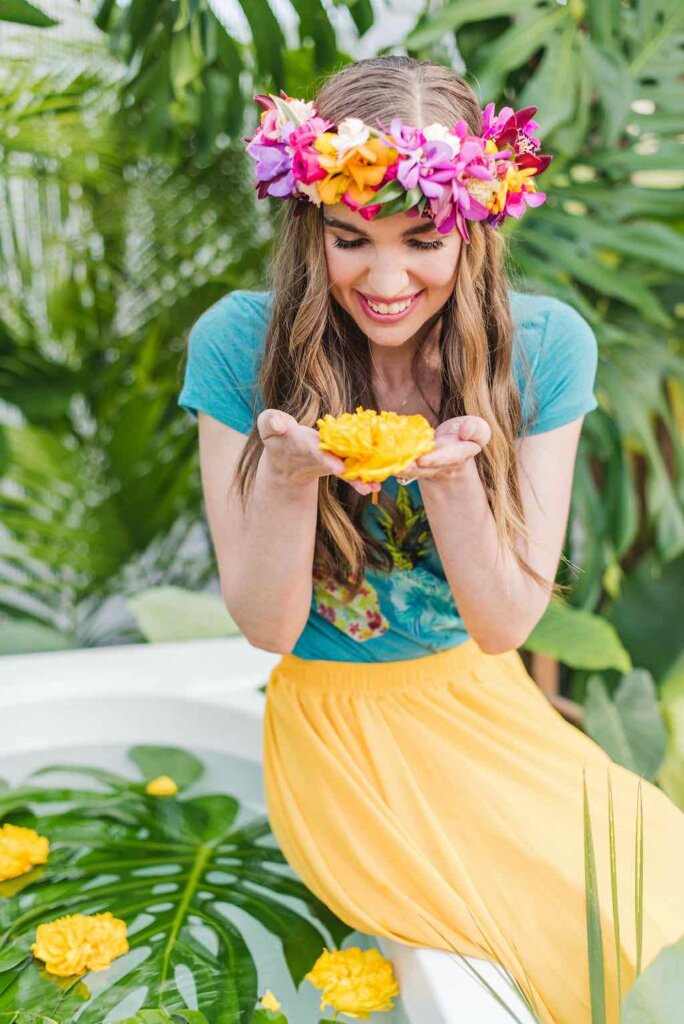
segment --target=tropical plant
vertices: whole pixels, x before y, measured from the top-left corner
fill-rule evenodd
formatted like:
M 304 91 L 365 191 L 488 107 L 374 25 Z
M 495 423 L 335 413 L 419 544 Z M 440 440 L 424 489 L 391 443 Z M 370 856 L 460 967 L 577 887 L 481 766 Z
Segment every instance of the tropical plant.
M 279 940 L 286 966 L 296 988 L 329 939 L 338 943 L 351 931 L 294 876 L 271 836 L 267 820 L 245 812 L 235 797 L 221 793 L 186 793 L 202 776 L 203 763 L 191 753 L 174 748 L 137 746 L 127 752 L 140 774 L 140 782 L 97 767 L 52 765 L 39 769 L 28 784 L 0 792 L 0 822 L 10 817 L 13 824 L 33 828 L 51 841 L 48 862 L 0 884 L 0 1011 L 31 1011 L 68 1019 L 78 1010 L 79 1024 L 98 1024 L 135 992 L 149 1015 L 138 1018 L 151 1024 L 186 1013 L 189 991 L 210 1024 L 248 1024 L 257 996 L 257 969 L 249 946 L 228 912 L 234 907 L 256 920 Z M 126 922 L 130 949 L 110 970 L 69 978 L 51 976 L 29 952 L 38 925 L 66 914 L 95 914 L 108 910 Z M 178 796 L 149 796 L 146 782 L 167 774 L 178 784 Z M 55 772 L 72 774 L 79 780 L 72 786 L 43 784 L 42 777 Z
M 190 325 L 207 305 L 236 284 L 235 265 L 243 282 L 261 266 L 264 242 L 239 156 L 228 149 L 208 167 L 190 153 L 178 164 L 139 155 L 137 135 L 114 125 L 124 67 L 107 57 L 103 37 L 87 46 L 56 39 L 39 59 L 5 38 L 0 45 L 0 141 L 5 157 L 0 175 L 0 199 L 4 229 L 0 234 L 0 391 L 15 412 L 0 427 L 0 519 L 4 527 L 0 542 L 0 652 L 141 640 L 122 601 L 150 584 L 180 582 L 201 590 L 216 576 L 201 506 L 195 436 L 185 426 L 177 408 L 181 355 Z

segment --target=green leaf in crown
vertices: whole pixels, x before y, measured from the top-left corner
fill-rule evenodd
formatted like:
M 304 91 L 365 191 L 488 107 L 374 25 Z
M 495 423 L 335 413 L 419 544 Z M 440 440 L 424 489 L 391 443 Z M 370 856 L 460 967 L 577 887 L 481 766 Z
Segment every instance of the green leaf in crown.
M 287 969 L 296 988 L 330 938 L 338 945 L 351 931 L 294 876 L 272 837 L 267 818 L 248 813 L 234 796 L 223 793 L 185 794 L 203 775 L 204 764 L 190 752 L 168 747 L 137 746 L 127 752 L 140 774 L 136 778 L 82 765 L 51 765 L 33 774 L 25 785 L 0 791 L 0 821 L 35 829 L 50 840 L 48 862 L 0 885 L 0 1020 L 21 1024 L 71 1024 L 77 1014 L 78 1024 L 102 1024 L 104 1018 L 115 1020 L 117 1009 L 132 992 L 145 992 L 143 1007 L 130 1019 L 138 1024 L 168 1021 L 187 1024 L 249 1024 L 257 998 L 257 969 L 242 931 L 227 913 L 235 908 L 254 919 L 280 941 Z M 126 922 L 129 950 L 104 970 L 67 978 L 53 975 L 30 953 L 38 925 L 73 913 L 95 914 L 107 911 Z M 153 779 L 168 775 L 179 787 L 173 796 L 152 796 L 146 788 Z M 180 984 L 193 985 L 199 1010 L 189 1011 Z M 60 785 L 50 785 L 42 777 L 59 771 Z

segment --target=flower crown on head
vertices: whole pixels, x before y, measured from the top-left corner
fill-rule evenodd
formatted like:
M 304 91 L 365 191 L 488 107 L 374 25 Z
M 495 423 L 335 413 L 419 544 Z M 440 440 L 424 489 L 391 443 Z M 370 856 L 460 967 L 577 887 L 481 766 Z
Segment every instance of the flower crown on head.
M 508 215 L 520 219 L 528 206 L 538 207 L 547 199 L 532 180 L 547 168 L 553 157 L 539 153 L 540 141 L 533 133 L 540 127 L 532 118 L 537 108 L 531 105 L 516 112 L 510 107 L 503 107 L 497 116 L 493 101 L 483 109 L 483 133 L 472 136 L 461 118 L 451 127 L 435 122 L 423 128 L 410 127 L 394 116 L 388 129 L 379 119 L 377 129 L 352 116 L 337 124 L 318 116 L 313 102 L 290 97 L 281 89 L 280 96 L 260 93 L 253 98 L 263 107 L 258 128 L 251 137 L 243 137 L 248 154 L 255 160 L 257 198 L 270 196 L 296 200 L 295 216 L 301 214 L 306 204 L 345 204 L 368 220 L 404 211 L 410 216 L 432 216 L 439 233 L 445 234 L 455 227 L 465 242 L 470 242 L 466 220 L 485 221 L 496 228 Z

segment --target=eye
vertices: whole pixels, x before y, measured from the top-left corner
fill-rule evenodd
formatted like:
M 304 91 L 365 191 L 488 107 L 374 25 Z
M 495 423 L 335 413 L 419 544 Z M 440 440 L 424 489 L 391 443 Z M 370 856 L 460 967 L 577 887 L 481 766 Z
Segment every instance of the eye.
M 432 250 L 441 248 L 445 244 L 440 240 L 436 240 L 425 242 L 420 241 L 416 239 L 409 239 L 408 244 L 417 249 L 424 250 Z M 350 241 L 346 241 L 334 235 L 333 242 L 333 246 L 342 249 L 355 249 L 364 244 L 365 240 L 361 239 Z

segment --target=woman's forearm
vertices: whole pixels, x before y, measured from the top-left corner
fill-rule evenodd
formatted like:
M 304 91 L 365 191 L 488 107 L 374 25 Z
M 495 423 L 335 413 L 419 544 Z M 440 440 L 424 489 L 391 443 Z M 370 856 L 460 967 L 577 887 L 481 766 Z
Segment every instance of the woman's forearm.
M 503 547 L 497 561 L 498 536 L 495 521 L 473 458 L 464 462 L 460 475 L 420 480 L 421 493 L 429 523 L 442 564 L 459 612 L 469 633 L 486 652 L 494 653 L 515 648 L 524 642 L 541 615 L 548 601 L 548 592 L 523 573 L 512 554 Z
M 311 604 L 313 559 L 317 516 L 318 480 L 293 484 L 273 472 L 264 451 L 258 464 L 253 486 L 245 508 L 239 546 L 239 564 L 232 567 L 230 592 L 223 594 L 228 609 L 245 636 L 255 646 L 283 653 L 293 646 L 305 625 Z

